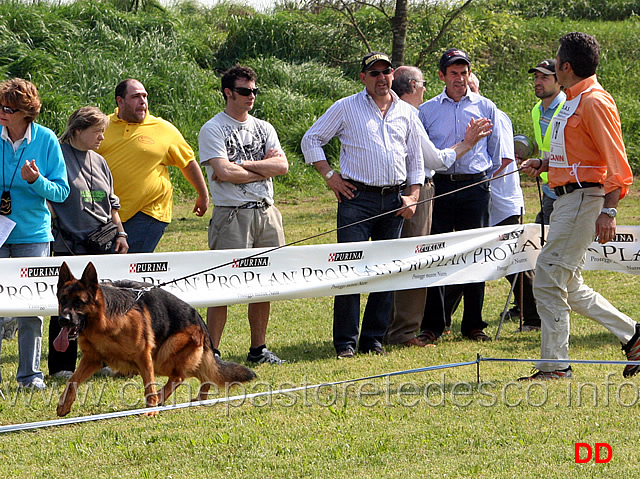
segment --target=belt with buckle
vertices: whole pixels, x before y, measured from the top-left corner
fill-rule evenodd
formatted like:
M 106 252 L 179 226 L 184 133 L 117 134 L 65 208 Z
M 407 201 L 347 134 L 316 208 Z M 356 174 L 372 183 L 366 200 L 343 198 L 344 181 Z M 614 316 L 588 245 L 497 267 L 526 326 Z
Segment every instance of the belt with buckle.
M 228 208 L 239 209 L 253 209 L 266 208 L 270 206 L 268 202 L 266 201 L 251 201 L 253 202 L 248 202 L 238 206 L 223 206 L 221 205 L 216 207 Z
M 486 177 L 486 172 L 480 172 L 482 173 L 468 174 L 449 174 L 435 173 L 437 177 L 446 179 L 453 182 L 469 181 L 473 181 L 480 180 Z
M 565 194 L 569 194 L 577 189 L 595 187 L 603 187 L 603 185 L 599 183 L 589 182 L 583 182 L 579 184 L 577 183 L 571 183 L 561 186 L 555 187 L 554 191 L 557 196 L 561 196 Z
M 403 190 L 406 186 L 406 182 L 397 185 L 387 186 L 375 186 L 367 185 L 363 183 L 354 180 L 346 179 L 351 183 L 360 191 L 370 192 L 377 193 L 383 196 L 385 195 L 397 193 Z

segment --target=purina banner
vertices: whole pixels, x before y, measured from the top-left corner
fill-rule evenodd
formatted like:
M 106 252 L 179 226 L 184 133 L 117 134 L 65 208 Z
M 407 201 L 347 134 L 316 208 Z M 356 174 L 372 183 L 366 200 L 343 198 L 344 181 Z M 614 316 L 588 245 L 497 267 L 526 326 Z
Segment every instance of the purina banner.
M 382 241 L 283 247 L 279 249 L 239 249 L 235 250 L 119 255 L 0 259 L 0 316 L 52 315 L 57 312 L 56 294 L 58 270 L 63 261 L 67 261 L 74 275 L 80 277 L 87 263 L 93 261 L 101 281 L 129 279 L 156 285 L 171 282 L 163 287 L 195 307 L 199 307 L 391 290 L 409 289 L 429 286 L 494 280 L 509 274 L 534 268 L 540 245 L 540 225 L 528 224 L 477 229 L 439 235 Z M 593 243 L 586 256 L 585 269 L 618 271 L 634 274 L 640 274 L 640 226 L 621 226 L 615 240 L 604 245 Z

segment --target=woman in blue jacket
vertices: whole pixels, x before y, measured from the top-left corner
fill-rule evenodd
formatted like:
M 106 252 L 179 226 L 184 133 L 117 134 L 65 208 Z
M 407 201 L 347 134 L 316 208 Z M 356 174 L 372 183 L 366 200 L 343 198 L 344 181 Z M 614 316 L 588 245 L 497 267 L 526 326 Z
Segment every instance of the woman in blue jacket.
M 1 160 L 0 178 L 2 189 L 0 201 L 0 214 L 15 223 L 7 239 L 0 247 L 0 258 L 35 257 L 49 257 L 50 243 L 53 239 L 51 231 L 51 217 L 46 201 L 63 202 L 70 192 L 63 156 L 55 134 L 50 130 L 34 122 L 41 110 L 41 100 L 34 84 L 26 80 L 15 78 L 0 83 L 0 124 L 2 128 L 0 134 Z M 39 369 L 43 321 L 43 317 L 33 316 L 18 318 L 18 335 L 19 361 L 16 379 L 21 386 L 40 389 L 46 388 L 42 373 Z M 0 316 L 0 333 L 4 328 L 4 318 Z

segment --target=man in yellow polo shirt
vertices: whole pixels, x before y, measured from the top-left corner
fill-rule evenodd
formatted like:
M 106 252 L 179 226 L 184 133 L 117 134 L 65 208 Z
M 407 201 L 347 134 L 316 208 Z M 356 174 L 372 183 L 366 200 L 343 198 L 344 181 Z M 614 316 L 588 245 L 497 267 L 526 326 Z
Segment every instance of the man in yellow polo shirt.
M 142 83 L 134 79 L 127 79 L 119 83 L 115 91 L 117 108 L 109 117 L 110 122 L 104 134 L 104 139 L 98 151 L 106 160 L 113 176 L 115 193 L 120 199 L 121 205 L 120 214 L 125 231 L 128 235 L 129 253 L 140 253 L 153 252 L 172 218 L 172 196 L 173 190 L 167 166 L 178 167 L 184 176 L 199 194 L 193 210 L 197 216 L 203 216 L 208 208 L 209 200 L 207 186 L 192 149 L 175 126 L 160 117 L 155 117 L 148 113 L 148 95 Z

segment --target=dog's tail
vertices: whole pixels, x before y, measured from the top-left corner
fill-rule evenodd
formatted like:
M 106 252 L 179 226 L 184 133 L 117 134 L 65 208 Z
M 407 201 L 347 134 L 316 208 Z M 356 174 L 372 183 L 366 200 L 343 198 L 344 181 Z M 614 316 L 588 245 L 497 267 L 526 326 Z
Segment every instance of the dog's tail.
M 215 356 L 211 350 L 205 348 L 202 359 L 197 374 L 198 379 L 203 383 L 212 383 L 223 389 L 232 385 L 249 381 L 255 378 L 256 374 L 250 369 L 242 365 L 228 361 L 224 361 Z

